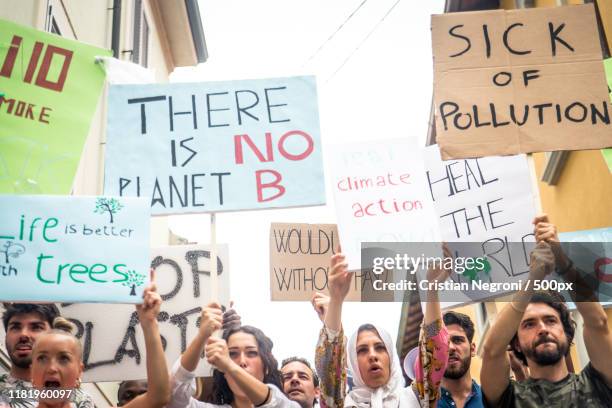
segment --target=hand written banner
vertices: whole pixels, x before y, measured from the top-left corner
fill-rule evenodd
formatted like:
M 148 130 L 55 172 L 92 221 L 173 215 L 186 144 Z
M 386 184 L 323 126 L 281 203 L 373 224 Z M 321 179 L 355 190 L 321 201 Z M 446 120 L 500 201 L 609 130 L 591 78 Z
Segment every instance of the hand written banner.
M 151 196 L 152 214 L 211 212 L 320 205 L 325 204 L 325 194 L 315 79 L 311 77 L 284 78 L 222 82 L 111 86 L 109 96 L 108 133 L 105 175 L 105 193 L 121 196 Z
M 607 82 L 608 86 L 608 90 L 610 97 L 611 102 L 612 100 L 612 58 L 604 59 L 604 68 Z M 612 173 L 612 147 L 607 149 L 602 149 L 601 151 L 610 173 Z
M 350 270 L 361 270 L 362 242 L 421 242 L 438 241 L 438 236 L 435 211 L 427 192 L 422 151 L 402 139 L 389 141 L 375 142 L 336 146 L 333 155 L 332 178 L 338 224 L 343 251 L 346 255 Z
M 16 196 L 0 195 L 0 301 L 55 301 L 78 302 L 142 303 L 142 290 L 149 280 L 149 224 L 150 212 L 145 199 L 131 198 L 56 196 Z
M 0 155 L 0 193 L 19 194 L 70 194 L 83 147 L 104 82 L 105 74 L 102 68 L 95 64 L 95 56 L 111 56 L 110 51 L 80 43 L 52 34 L 39 31 L 0 19 L 0 96 Z
M 210 284 L 210 247 L 203 245 L 188 245 L 151 248 L 151 267 L 155 269 L 157 287 L 163 301 L 158 320 L 168 366 L 172 365 L 186 349 L 188 343 L 197 333 L 202 308 L 211 301 Z M 84 382 L 103 381 L 116 381 L 146 379 L 146 356 L 144 340 L 134 305 L 62 304 L 61 314 L 75 323 L 83 346 L 83 359 L 85 367 L 83 378 Z M 229 305 L 229 254 L 227 245 L 218 245 L 219 302 L 224 305 Z M 210 366 L 202 359 L 196 371 L 197 376 L 210 376 Z
M 536 214 L 527 159 L 525 155 L 441 161 L 438 145 L 425 147 L 425 164 L 428 192 L 438 215 L 442 240 L 449 243 L 449 247 L 455 256 L 478 258 L 484 256 L 487 260 L 487 267 L 479 270 L 474 268 L 461 274 L 452 274 L 451 279 L 455 282 L 469 282 L 479 280 L 501 283 L 514 283 L 524 278 L 529 270 L 528 263 L 528 255 L 533 244 L 533 220 Z M 483 300 L 493 295 L 488 291 L 467 291 L 463 302 L 468 303 Z M 454 242 L 467 243 L 463 245 L 453 245 Z M 507 292 L 498 292 L 495 296 L 500 296 Z M 462 303 L 457 295 L 454 299 Z
M 270 230 L 270 284 L 272 301 L 309 301 L 317 291 L 328 295 L 328 286 L 330 267 L 330 258 L 337 251 L 339 244 L 337 226 L 333 224 L 304 224 L 272 223 Z M 376 278 L 386 281 L 393 277 L 387 272 L 376 277 L 370 269 L 356 272 L 346 299 L 348 301 L 392 301 L 393 297 L 388 294 L 382 294 L 373 289 L 373 283 Z
M 434 61 L 434 89 L 437 136 L 443 159 L 476 157 L 545 151 L 594 149 L 612 146 L 612 108 L 607 92 L 593 4 L 575 6 L 518 10 L 456 13 L 432 16 L 432 34 Z

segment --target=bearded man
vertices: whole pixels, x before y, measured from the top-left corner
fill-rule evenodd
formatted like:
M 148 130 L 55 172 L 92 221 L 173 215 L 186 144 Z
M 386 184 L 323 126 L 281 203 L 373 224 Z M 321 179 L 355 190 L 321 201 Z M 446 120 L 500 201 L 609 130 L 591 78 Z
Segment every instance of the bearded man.
M 533 284 L 544 279 L 554 271 L 567 282 L 573 282 L 580 288 L 584 287 L 582 275 L 560 246 L 556 229 L 545 214 L 534 219 L 537 246 L 531 253 L 528 289 L 517 292 L 511 301 L 500 311 L 483 344 L 483 361 L 481 375 L 483 398 L 489 406 L 515 408 L 552 408 L 571 407 L 608 408 L 612 406 L 612 366 L 609 359 L 612 354 L 612 333 L 608 325 L 606 313 L 595 297 L 578 297 L 576 291 L 570 291 L 584 322 L 583 336 L 588 356 L 590 360 L 580 373 L 569 373 L 565 360 L 575 333 L 575 325 L 562 297 L 558 293 L 533 291 Z M 509 343 L 515 355 L 528 365 L 530 377 L 522 382 L 509 381 L 509 367 L 506 349 Z
M 451 311 L 444 314 L 443 320 L 449 334 L 449 361 L 441 383 L 441 395 L 437 404 L 437 408 L 478 408 L 483 407 L 482 394 L 479 384 L 473 379 L 470 372 L 471 360 L 475 356 L 474 329 L 474 325 L 468 315 Z

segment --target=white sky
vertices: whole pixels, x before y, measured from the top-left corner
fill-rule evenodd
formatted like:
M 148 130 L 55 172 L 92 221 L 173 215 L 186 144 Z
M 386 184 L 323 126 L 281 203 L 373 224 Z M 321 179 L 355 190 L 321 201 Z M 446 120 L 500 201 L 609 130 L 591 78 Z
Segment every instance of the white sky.
M 261 78 L 313 74 L 317 76 L 322 139 L 324 155 L 326 146 L 356 141 L 407 138 L 423 146 L 427 130 L 432 93 L 432 65 L 430 27 L 430 15 L 443 12 L 444 0 L 411 1 L 383 0 L 367 0 L 337 34 L 311 59 L 319 48 L 364 0 L 199 0 L 209 55 L 208 61 L 195 68 L 179 69 L 170 77 L 172 81 L 199 81 Z M 327 188 L 327 205 L 323 207 L 217 214 L 217 242 L 230 244 L 231 296 L 244 323 L 260 327 L 275 342 L 274 353 L 279 360 L 292 355 L 304 356 L 312 360 L 321 324 L 308 302 L 271 302 L 269 287 L 269 258 L 268 237 L 271 222 L 336 223 L 331 190 Z M 401 303 L 346 303 L 343 315 L 345 331 L 350 333 L 364 322 L 377 322 L 397 338 Z M 210 239 L 208 215 L 170 217 L 170 229 L 194 242 L 207 243 Z M 391 12 L 380 22 L 392 7 Z

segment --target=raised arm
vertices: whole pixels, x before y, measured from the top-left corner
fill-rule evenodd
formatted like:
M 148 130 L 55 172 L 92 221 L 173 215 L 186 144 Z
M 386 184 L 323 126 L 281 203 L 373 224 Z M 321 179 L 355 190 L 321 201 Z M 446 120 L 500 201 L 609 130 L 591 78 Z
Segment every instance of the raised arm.
M 426 305 L 424 319 L 424 325 L 426 326 L 438 320 L 442 320 L 439 298 L 437 290 L 428 290 L 427 292 Z M 427 274 L 427 279 L 429 283 L 437 282 L 441 283 L 447 280 L 452 272 L 452 268 L 441 268 L 433 267 L 428 269 Z M 452 253 L 445 242 L 443 245 L 443 253 L 444 259 L 448 258 L 452 258 Z M 444 262 L 445 266 L 448 263 Z
M 509 372 L 510 366 L 507 354 L 507 347 L 517 331 L 520 323 L 533 293 L 533 283 L 529 282 L 526 290 L 520 290 L 513 296 L 513 300 L 506 305 L 500 312 L 488 332 L 483 344 L 483 357 L 480 377 L 482 390 L 489 404 L 495 405 L 499 400 L 509 384 Z M 549 244 L 540 241 L 531 254 L 530 270 L 528 280 L 532 281 L 544 279 L 554 268 L 554 257 Z
M 586 348 L 591 364 L 604 378 L 608 386 L 612 386 L 612 365 L 608 364 L 606 360 L 598 357 L 612 355 L 612 335 L 609 328 L 607 316 L 604 309 L 592 292 L 591 286 L 583 280 L 573 263 L 562 250 L 559 240 L 556 226 L 550 222 L 547 215 L 543 214 L 534 220 L 536 235 L 536 240 L 548 242 L 551 246 L 555 255 L 557 270 L 567 282 L 574 282 L 577 289 L 570 292 L 579 312 L 583 318 L 584 323 L 583 336 Z M 592 299 L 592 301 L 580 301 L 580 300 Z M 579 291 L 579 297 L 575 292 Z
M 339 331 L 342 326 L 341 322 L 342 308 L 343 303 L 350 289 L 350 285 L 353 275 L 352 273 L 348 272 L 348 265 L 345 256 L 339 252 L 331 257 L 330 271 L 328 279 L 328 285 L 330 296 L 329 306 L 325 318 L 324 323 L 327 328 L 333 331 Z
M 315 364 L 317 373 L 320 379 L 321 399 L 322 408 L 343 406 L 346 389 L 346 344 L 341 319 L 343 302 L 349 291 L 353 273 L 348 273 L 348 267 L 344 255 L 338 252 L 331 257 L 330 271 L 328 279 L 329 297 L 329 303 L 320 296 L 318 305 L 316 299 L 313 299 L 313 305 L 324 322 L 315 351 Z M 327 310 L 323 310 L 319 313 L 320 307 L 327 304 Z
M 438 290 L 427 290 L 425 312 L 422 326 L 419 336 L 419 355 L 416 362 L 415 373 L 416 377 L 413 384 L 418 394 L 422 406 L 436 406 L 440 391 L 440 384 L 448 362 L 448 333 L 443 323 L 439 299 Z M 427 279 L 429 283 L 446 281 L 452 272 L 452 268 L 429 268 L 427 272 Z M 445 243 L 443 249 L 444 258 L 452 258 L 451 252 Z
M 181 366 L 186 370 L 191 372 L 195 370 L 198 365 L 206 344 L 206 342 L 214 332 L 221 329 L 223 324 L 223 313 L 220 305 L 214 302 L 212 302 L 205 307 L 201 313 L 200 327 L 198 332 L 185 351 L 181 356 Z
M 311 303 L 321 323 L 325 324 L 325 316 L 326 316 L 330 300 L 330 297 L 324 294 L 319 292 L 315 292 L 315 293 L 311 299 Z
M 153 282 L 144 291 L 144 300 L 142 305 L 137 305 L 136 308 L 145 339 L 147 375 L 148 387 L 146 392 L 128 403 L 124 407 L 133 408 L 162 408 L 169 402 L 170 396 L 170 388 L 168 370 L 161 340 L 157 319 L 162 301 L 160 296 L 156 291 L 156 286 Z

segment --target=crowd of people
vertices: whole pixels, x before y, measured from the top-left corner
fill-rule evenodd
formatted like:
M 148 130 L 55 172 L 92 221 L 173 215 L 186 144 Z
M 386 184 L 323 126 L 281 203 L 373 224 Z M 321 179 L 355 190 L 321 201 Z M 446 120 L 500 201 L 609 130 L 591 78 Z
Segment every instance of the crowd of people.
M 353 278 L 343 253 L 332 256 L 328 284 L 329 296 L 316 294 L 313 305 L 323 325 L 316 345 L 310 350 L 278 362 L 273 353 L 273 342 L 261 329 L 243 324 L 234 309 L 225 310 L 214 301 L 203 308 L 199 330 L 178 360 L 168 370 L 157 323 L 161 300 L 154 282 L 145 289 L 143 303 L 136 306 L 145 341 L 147 379 L 142 381 L 125 381 L 119 385 L 118 405 L 133 408 L 227 407 L 363 408 L 428 407 L 612 407 L 612 338 L 604 309 L 598 301 L 577 302 L 577 308 L 584 322 L 582 333 L 590 362 L 578 374 L 570 371 L 566 361 L 577 328 L 562 297 L 552 292 L 536 292 L 532 289 L 517 292 L 492 322 L 482 345 L 481 385 L 471 376 L 471 361 L 476 353 L 474 324 L 468 316 L 454 311 L 442 313 L 437 291 L 428 291 L 418 345 L 402 363 L 389 333 L 374 322 L 365 322 L 349 337 L 345 337 L 341 312 Z M 0 407 L 81 408 L 95 407 L 93 401 L 80 387 L 83 370 L 82 347 L 69 322 L 60 316 L 53 304 L 6 304 L 3 318 L 6 346 L 11 362 L 10 372 L 0 377 Z M 543 279 L 554 272 L 567 279 L 578 280 L 577 268 L 561 249 L 555 227 L 545 215 L 534 219 L 536 246 L 530 256 L 529 280 Z M 214 367 L 212 393 L 207 403 L 196 399 L 195 371 L 203 357 Z M 447 280 L 452 270 L 431 268 L 426 275 L 430 282 Z M 40 390 L 71 390 L 69 398 L 41 397 Z M 313 352 L 314 367 L 305 356 Z M 407 386 L 404 373 L 412 380 Z M 445 245 L 445 256 L 452 256 Z

